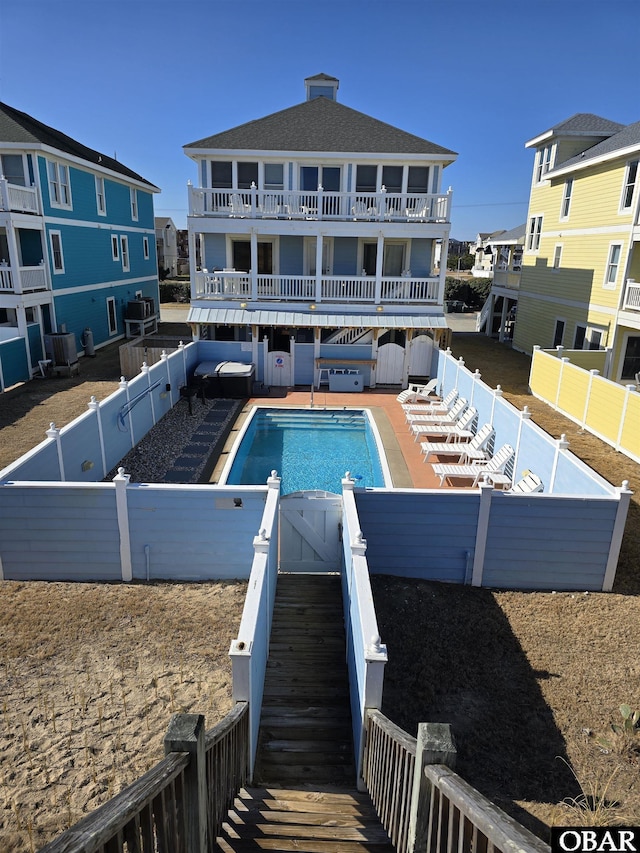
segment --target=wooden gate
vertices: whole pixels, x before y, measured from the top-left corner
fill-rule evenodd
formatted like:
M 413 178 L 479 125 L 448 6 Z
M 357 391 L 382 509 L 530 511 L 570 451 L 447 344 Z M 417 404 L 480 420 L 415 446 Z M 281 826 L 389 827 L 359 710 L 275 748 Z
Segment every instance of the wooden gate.
M 316 573 L 340 571 L 341 563 L 341 536 L 342 502 L 341 496 L 323 491 L 302 491 L 283 496 L 280 501 L 280 570 L 285 572 Z
M 265 364 L 265 384 L 269 386 L 283 386 L 288 387 L 292 385 L 291 354 L 281 351 L 271 351 L 267 353 Z
M 404 348 L 394 343 L 387 343 L 379 347 L 377 353 L 376 373 L 375 377 L 376 385 L 401 385 L 403 381 L 405 352 Z

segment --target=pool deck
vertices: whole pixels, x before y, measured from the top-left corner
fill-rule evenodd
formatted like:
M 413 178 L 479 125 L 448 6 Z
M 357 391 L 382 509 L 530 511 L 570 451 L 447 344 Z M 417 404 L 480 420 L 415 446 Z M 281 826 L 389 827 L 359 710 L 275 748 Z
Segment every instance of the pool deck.
M 394 488 L 440 488 L 439 479 L 434 475 L 431 464 L 425 463 L 420 448 L 420 443 L 415 441 L 407 426 L 404 412 L 396 398 L 398 390 L 370 390 L 359 393 L 337 393 L 322 389 L 314 391 L 313 409 L 332 408 L 348 408 L 369 409 L 372 413 L 384 446 Z M 255 406 L 310 408 L 310 388 L 304 389 L 282 389 L 282 396 L 252 397 L 243 408 L 232 429 L 211 477 L 211 482 L 218 482 L 232 447 L 251 408 Z

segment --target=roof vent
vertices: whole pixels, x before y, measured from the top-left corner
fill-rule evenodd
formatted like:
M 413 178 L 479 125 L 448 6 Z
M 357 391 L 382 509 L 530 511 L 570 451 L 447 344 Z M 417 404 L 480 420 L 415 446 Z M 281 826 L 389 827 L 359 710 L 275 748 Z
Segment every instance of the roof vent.
M 305 79 L 306 97 L 307 101 L 320 97 L 324 97 L 337 102 L 337 91 L 339 87 L 339 79 L 322 73 Z

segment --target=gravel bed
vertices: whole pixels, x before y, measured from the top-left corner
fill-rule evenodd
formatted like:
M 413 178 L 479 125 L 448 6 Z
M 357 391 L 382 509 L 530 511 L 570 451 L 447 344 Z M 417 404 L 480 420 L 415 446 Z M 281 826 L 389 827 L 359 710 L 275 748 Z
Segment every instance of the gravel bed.
M 217 442 L 235 419 L 242 401 L 194 398 L 190 413 L 187 399 L 181 399 L 120 462 L 104 479 L 110 482 L 122 466 L 132 482 L 162 483 L 166 481 L 189 483 L 197 483 Z M 198 431 L 201 427 L 206 431 L 198 444 Z M 190 452 L 183 453 L 188 446 Z

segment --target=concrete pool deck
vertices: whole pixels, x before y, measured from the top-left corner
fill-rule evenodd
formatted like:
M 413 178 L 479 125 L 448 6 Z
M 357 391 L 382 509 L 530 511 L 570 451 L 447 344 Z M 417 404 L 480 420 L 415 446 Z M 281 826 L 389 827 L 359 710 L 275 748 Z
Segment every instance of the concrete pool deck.
M 393 482 L 394 488 L 440 488 L 439 479 L 434 475 L 431 464 L 424 464 L 424 457 L 420 450 L 420 443 L 414 440 L 408 429 L 403 409 L 396 398 L 398 391 L 385 389 L 364 391 L 360 393 L 337 393 L 322 389 L 313 391 L 313 409 L 334 408 L 347 408 L 370 409 L 382 439 Z M 310 389 L 282 389 L 282 397 L 256 396 L 248 400 L 234 424 L 213 471 L 210 482 L 217 483 L 236 439 L 252 407 L 258 405 L 288 408 L 310 408 Z

